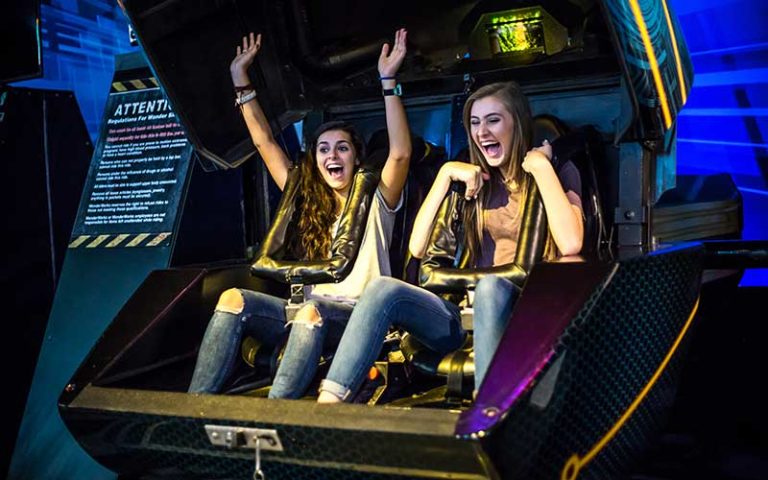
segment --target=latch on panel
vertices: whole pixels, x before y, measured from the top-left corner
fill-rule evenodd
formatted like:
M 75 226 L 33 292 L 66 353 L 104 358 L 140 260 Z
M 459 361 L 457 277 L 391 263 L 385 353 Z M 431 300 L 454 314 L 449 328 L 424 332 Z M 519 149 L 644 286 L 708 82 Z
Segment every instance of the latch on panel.
M 222 446 L 230 448 L 257 449 L 257 445 L 256 441 L 259 440 L 259 449 L 266 451 L 272 451 L 283 452 L 283 447 L 276 430 L 272 429 L 246 428 L 237 426 L 205 425 L 206 432 L 211 443 L 216 446 Z

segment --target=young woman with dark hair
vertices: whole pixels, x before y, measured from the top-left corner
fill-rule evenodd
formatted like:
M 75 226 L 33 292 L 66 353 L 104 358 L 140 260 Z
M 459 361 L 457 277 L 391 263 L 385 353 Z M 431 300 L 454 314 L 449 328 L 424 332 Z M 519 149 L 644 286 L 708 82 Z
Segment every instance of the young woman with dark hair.
M 358 296 L 370 280 L 390 274 L 388 253 L 396 212 L 399 208 L 411 154 L 410 134 L 404 109 L 399 96 L 392 94 L 396 84 L 395 76 L 406 55 L 406 29 L 396 31 L 394 46 L 383 45 L 378 65 L 384 96 L 389 143 L 389 152 L 371 208 L 358 256 L 349 275 L 340 283 L 315 285 L 306 296 L 308 300 L 295 315 L 285 351 L 269 396 L 273 398 L 297 398 L 303 395 L 313 377 L 323 349 L 333 347 L 339 340 Z M 302 259 L 315 260 L 329 257 L 331 243 L 352 184 L 353 177 L 364 154 L 362 138 L 351 125 L 343 122 L 331 122 L 321 126 L 308 146 L 308 153 L 301 163 L 300 195 L 302 199 L 298 226 L 298 250 Z M 200 393 L 219 393 L 235 366 L 244 335 L 253 336 L 267 346 L 276 346 L 284 336 L 287 327 L 285 313 L 286 300 L 258 292 L 233 288 L 222 293 L 202 341 L 189 391 Z M 277 143 L 249 80 L 247 72 L 261 46 L 261 36 L 251 33 L 238 48 L 230 69 L 239 104 L 252 139 L 270 174 L 280 189 L 284 188 L 291 164 L 287 155 Z

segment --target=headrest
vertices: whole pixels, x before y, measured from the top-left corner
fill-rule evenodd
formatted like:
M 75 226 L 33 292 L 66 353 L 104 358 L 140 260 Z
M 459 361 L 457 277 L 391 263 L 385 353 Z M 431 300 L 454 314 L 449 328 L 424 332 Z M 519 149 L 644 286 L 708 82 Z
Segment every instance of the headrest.
M 552 143 L 566 132 L 567 128 L 564 123 L 554 116 L 545 114 L 534 116 L 533 121 L 533 146 L 540 146 L 545 139 Z
M 367 152 L 373 152 L 381 150 L 388 153 L 389 145 L 388 133 L 386 129 L 379 129 L 372 134 L 366 146 Z M 425 159 L 430 151 L 431 147 L 421 136 L 411 135 L 412 152 L 411 157 L 411 162 L 415 164 Z
M 389 145 L 388 138 L 388 134 L 387 129 L 379 129 L 374 132 L 371 136 L 367 143 L 366 148 L 368 152 L 372 152 L 378 150 L 387 150 Z
M 361 161 L 360 167 L 362 168 L 379 171 L 383 168 L 386 162 L 388 155 L 388 149 L 379 149 L 373 150 L 367 149 L 368 154 L 366 158 Z

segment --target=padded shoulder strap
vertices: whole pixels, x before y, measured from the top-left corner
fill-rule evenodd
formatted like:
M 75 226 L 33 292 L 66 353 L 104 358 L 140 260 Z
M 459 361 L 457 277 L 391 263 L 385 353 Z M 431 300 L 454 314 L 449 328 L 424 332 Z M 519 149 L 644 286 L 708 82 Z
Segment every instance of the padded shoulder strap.
M 361 245 L 371 207 L 371 203 L 380 178 L 380 169 L 362 167 L 355 174 L 348 198 L 342 214 L 339 226 L 331 248 L 331 259 L 316 261 L 290 261 L 282 259 L 285 249 L 286 236 L 290 221 L 295 211 L 299 187 L 299 178 L 298 167 L 291 170 L 278 208 L 278 212 L 251 267 L 251 273 L 256 276 L 292 284 L 311 284 L 339 282 L 345 278 L 352 269 Z
M 546 246 L 547 233 L 548 227 L 546 213 L 537 183 L 528 175 L 529 186 L 528 195 L 524 207 L 521 227 L 518 238 L 518 244 L 514 264 L 520 267 L 527 274 L 536 262 L 540 261 L 543 257 Z M 522 283 L 515 284 L 522 287 Z
M 256 273 L 253 269 L 256 265 L 267 264 L 272 259 L 282 258 L 285 254 L 285 250 L 287 247 L 288 238 L 287 233 L 292 219 L 297 207 L 298 194 L 300 187 L 301 176 L 299 167 L 292 167 L 289 171 L 283 191 L 272 223 L 256 255 L 256 259 L 252 267 L 252 273 Z M 270 275 L 258 275 L 269 278 L 276 278 Z
M 434 224 L 430 242 L 420 268 L 420 286 L 436 293 L 457 293 L 476 288 L 477 283 L 484 275 L 493 274 L 505 278 L 522 287 L 530 269 L 543 255 L 546 244 L 547 223 L 546 214 L 536 184 L 530 179 L 529 194 L 524 207 L 523 217 L 518 240 L 515 262 L 509 264 L 485 268 L 466 268 L 470 262 L 465 250 L 457 266 L 455 260 L 461 238 L 459 233 L 461 220 L 461 208 L 464 202 L 461 194 L 452 188 L 442 203 Z

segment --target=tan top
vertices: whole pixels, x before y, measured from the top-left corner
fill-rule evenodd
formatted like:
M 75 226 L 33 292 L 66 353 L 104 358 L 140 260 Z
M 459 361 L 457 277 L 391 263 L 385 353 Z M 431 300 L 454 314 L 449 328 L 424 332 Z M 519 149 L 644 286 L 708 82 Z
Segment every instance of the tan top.
M 514 262 L 521 222 L 519 218 L 521 214 L 519 200 L 521 195 L 517 192 L 509 192 L 503 183 L 495 182 L 492 186 L 486 209 L 482 210 L 484 226 L 480 255 L 475 264 L 479 267 L 487 267 L 506 264 Z
M 486 207 L 483 211 L 485 225 L 479 257 L 475 263 L 477 267 L 481 268 L 508 264 L 514 262 L 518 243 L 518 239 L 522 218 L 519 193 L 508 191 L 504 184 L 496 180 L 492 185 L 491 193 Z M 558 178 L 571 204 L 581 207 L 581 178 L 577 167 L 570 161 L 566 161 L 557 171 Z

